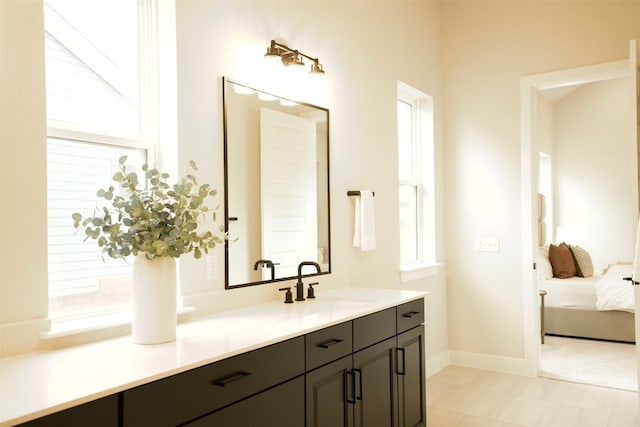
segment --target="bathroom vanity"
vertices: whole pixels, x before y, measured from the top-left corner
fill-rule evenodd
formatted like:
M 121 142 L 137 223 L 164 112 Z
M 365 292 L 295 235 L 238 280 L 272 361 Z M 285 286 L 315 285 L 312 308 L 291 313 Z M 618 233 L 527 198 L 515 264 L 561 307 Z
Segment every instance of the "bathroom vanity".
M 322 292 L 316 300 L 285 304 L 280 301 L 221 313 L 179 326 L 176 342 L 151 346 L 134 345 L 125 337 L 68 349 L 4 359 L 0 363 L 0 425 L 48 426 L 69 425 L 114 426 L 310 426 L 407 426 L 426 425 L 424 332 L 424 292 L 379 289 L 343 288 Z

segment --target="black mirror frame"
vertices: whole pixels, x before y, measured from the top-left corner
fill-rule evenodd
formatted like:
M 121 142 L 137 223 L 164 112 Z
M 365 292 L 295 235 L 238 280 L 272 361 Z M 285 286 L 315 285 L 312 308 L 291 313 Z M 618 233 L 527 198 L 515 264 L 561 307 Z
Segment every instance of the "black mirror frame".
M 311 104 L 282 97 L 253 87 L 223 76 L 221 80 L 222 84 L 223 127 L 224 157 L 224 229 L 228 234 L 229 228 L 229 202 L 228 195 L 229 191 L 228 154 L 228 147 L 229 143 L 227 114 L 228 108 L 227 83 L 235 84 L 246 87 L 256 92 L 261 92 L 278 98 L 325 111 L 327 116 L 327 145 L 326 149 L 327 163 L 326 167 L 327 171 L 327 180 L 326 184 L 327 198 L 327 246 L 328 244 L 327 256 L 328 270 L 323 272 L 303 275 L 303 277 L 331 274 L 332 270 L 331 229 L 330 165 L 330 118 L 329 109 Z M 234 289 L 295 279 L 296 276 L 285 277 L 259 281 L 235 284 L 229 284 L 229 247 L 230 243 L 227 239 L 225 242 L 225 255 L 224 259 L 225 271 L 225 290 Z

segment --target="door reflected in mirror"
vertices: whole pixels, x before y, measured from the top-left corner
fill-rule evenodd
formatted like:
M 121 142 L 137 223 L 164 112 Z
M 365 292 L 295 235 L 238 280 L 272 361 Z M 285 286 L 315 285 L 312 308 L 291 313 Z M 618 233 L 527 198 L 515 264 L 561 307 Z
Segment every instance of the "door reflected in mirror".
M 225 289 L 296 278 L 299 263 L 305 261 L 317 262 L 321 267 L 321 274 L 331 273 L 329 208 L 329 113 L 327 109 L 282 98 L 233 81 L 223 77 L 224 138 L 225 156 L 225 226 L 229 236 L 225 249 Z

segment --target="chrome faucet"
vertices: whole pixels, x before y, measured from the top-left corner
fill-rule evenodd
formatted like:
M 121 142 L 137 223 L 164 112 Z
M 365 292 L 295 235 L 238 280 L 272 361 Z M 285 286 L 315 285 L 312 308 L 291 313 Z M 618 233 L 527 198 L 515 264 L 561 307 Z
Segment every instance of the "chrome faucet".
M 302 280 L 302 267 L 307 265 L 310 266 L 314 266 L 319 274 L 321 271 L 319 264 L 315 262 L 309 261 L 302 261 L 298 266 L 298 273 L 296 287 L 296 301 L 305 301 L 304 294 L 304 286 Z

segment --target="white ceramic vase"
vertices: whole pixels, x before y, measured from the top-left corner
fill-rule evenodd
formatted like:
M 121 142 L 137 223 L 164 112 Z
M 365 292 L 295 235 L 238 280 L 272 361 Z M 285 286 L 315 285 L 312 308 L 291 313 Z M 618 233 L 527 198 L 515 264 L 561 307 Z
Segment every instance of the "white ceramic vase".
M 172 257 L 162 257 L 149 260 L 143 253 L 134 258 L 133 267 L 132 302 L 132 337 L 135 344 L 158 344 L 173 341 L 176 337 L 177 309 L 176 260 Z

